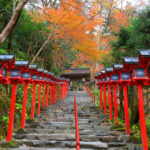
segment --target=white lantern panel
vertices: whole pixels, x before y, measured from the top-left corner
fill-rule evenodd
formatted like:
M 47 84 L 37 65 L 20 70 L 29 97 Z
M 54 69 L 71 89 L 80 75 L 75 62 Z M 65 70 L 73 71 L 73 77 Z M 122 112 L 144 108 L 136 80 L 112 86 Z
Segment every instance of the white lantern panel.
M 30 77 L 30 73 L 27 72 L 22 74 L 22 78 L 29 79 Z
M 112 81 L 118 81 L 119 80 L 119 76 L 117 75 L 112 75 Z
M 19 77 L 19 69 L 11 69 L 11 77 Z
M 39 80 L 43 80 L 43 76 L 41 76 L 40 75 Z
M 135 77 L 145 77 L 145 68 L 136 68 L 135 71 Z
M 106 80 L 109 81 L 110 81 L 110 77 L 106 77 Z
M 129 80 L 129 73 L 121 73 L 122 79 L 123 80 Z
M 37 75 L 35 74 L 33 74 L 32 77 L 33 80 L 37 80 Z

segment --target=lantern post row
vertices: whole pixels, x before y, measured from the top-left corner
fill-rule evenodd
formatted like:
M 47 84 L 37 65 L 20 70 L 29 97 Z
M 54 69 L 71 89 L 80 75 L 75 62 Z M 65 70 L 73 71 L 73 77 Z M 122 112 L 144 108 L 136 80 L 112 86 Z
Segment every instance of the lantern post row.
M 55 76 L 55 78 L 53 73 L 49 72 L 48 71 L 41 68 L 37 68 L 37 66 L 35 65 L 29 65 L 28 61 L 25 61 L 15 60 L 14 55 L 0 55 L 0 83 L 3 84 L 11 84 L 13 85 L 12 90 L 11 100 L 10 109 L 9 119 L 7 135 L 7 141 L 10 141 L 12 136 L 13 125 L 14 119 L 15 109 L 15 105 L 17 90 L 17 85 L 19 84 L 23 84 L 24 86 L 23 106 L 22 113 L 21 122 L 21 126 L 23 129 L 25 125 L 25 121 L 27 102 L 28 88 L 28 84 L 33 84 L 33 91 L 31 109 L 31 118 L 34 118 L 35 106 L 35 102 L 36 86 L 38 83 L 39 87 L 38 107 L 37 111 L 38 115 L 40 113 L 41 101 L 41 94 L 42 84 L 43 86 L 43 102 L 42 107 L 44 110 L 45 104 L 45 97 L 46 99 L 46 106 L 48 106 L 48 98 L 50 98 L 49 103 L 50 106 L 56 102 L 56 94 L 55 97 L 55 102 L 53 99 L 54 96 L 53 85 L 59 86 L 63 80 L 63 86 L 68 86 L 69 80 L 62 78 L 64 79 Z M 60 94 L 64 92 L 60 90 Z M 56 93 L 59 94 L 59 92 Z M 46 90 L 47 87 L 47 92 Z M 59 96 L 58 94 L 57 97 Z
M 128 110 L 128 98 L 127 87 L 130 86 L 137 86 L 138 90 L 138 98 L 139 116 L 139 120 L 140 124 L 141 132 L 143 147 L 144 150 L 148 150 L 148 141 L 147 137 L 145 119 L 144 106 L 143 93 L 142 86 L 145 85 L 149 85 L 150 83 L 150 50 L 140 50 L 139 52 L 139 56 L 138 58 L 132 57 L 127 57 L 123 58 L 123 64 L 114 64 L 113 68 L 106 68 L 104 73 L 104 69 L 99 73 L 95 74 L 95 79 L 97 79 L 97 83 L 100 87 L 100 92 L 101 94 L 102 92 L 102 85 L 108 86 L 109 106 L 109 112 L 110 120 L 112 120 L 112 113 L 111 86 L 113 86 L 113 95 L 114 101 L 113 100 L 114 105 L 115 119 L 116 121 L 118 117 L 117 100 L 117 87 L 122 85 L 123 89 L 123 96 L 124 110 L 126 129 L 126 135 L 130 135 L 129 113 Z M 102 104 L 102 97 L 100 93 L 100 108 L 101 108 Z M 106 109 L 105 102 L 105 96 L 104 99 L 104 109 Z M 104 89 L 103 88 L 105 94 L 105 87 Z

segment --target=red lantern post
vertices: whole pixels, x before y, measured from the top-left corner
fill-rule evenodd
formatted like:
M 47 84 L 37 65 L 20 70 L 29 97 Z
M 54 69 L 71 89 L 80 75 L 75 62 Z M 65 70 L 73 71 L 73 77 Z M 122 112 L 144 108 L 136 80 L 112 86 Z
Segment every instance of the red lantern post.
M 8 78 L 7 77 L 9 70 L 9 69 L 13 67 L 15 62 L 14 57 L 14 55 L 0 55 L 0 83 L 5 84 L 10 84 L 10 82 Z
M 117 121 L 118 115 L 118 110 L 117 97 L 117 87 L 119 83 L 118 80 L 119 82 L 119 75 L 117 71 L 116 73 L 115 69 L 111 75 L 111 82 L 113 86 L 113 89 L 114 93 L 113 91 L 114 97 L 114 113 L 115 121 Z
M 144 108 L 143 95 L 142 86 L 143 86 L 145 81 L 147 81 L 147 76 L 146 78 L 147 70 L 147 65 L 144 64 L 146 63 L 139 62 L 139 59 L 137 58 L 124 58 L 124 64 L 126 68 L 127 66 L 129 70 L 129 66 L 130 66 L 132 81 L 132 82 L 135 86 L 136 84 L 138 88 L 138 100 L 139 112 L 139 116 L 140 122 L 141 132 L 143 147 L 144 150 L 148 150 L 148 143 L 146 130 L 145 117 Z M 139 54 L 142 55 L 142 53 Z
M 46 106 L 48 106 L 48 102 L 49 96 L 50 86 L 51 76 L 51 72 L 48 72 L 48 78 L 47 85 L 47 89 L 46 102 Z M 50 104 L 50 103 L 49 102 L 49 104 Z
M 33 91 L 32 100 L 31 113 L 31 119 L 35 118 L 34 117 L 35 105 L 35 97 L 36 89 L 36 85 L 38 82 L 37 68 L 37 65 L 29 65 L 29 69 L 31 73 L 31 80 L 32 78 L 31 83 L 33 83 Z
M 113 68 L 108 68 L 104 69 L 106 70 L 106 81 L 108 88 L 109 104 L 109 116 L 110 120 L 113 120 L 112 113 L 112 102 L 111 89 L 111 73 L 113 72 Z
M 127 86 L 131 85 L 131 77 L 129 67 L 127 69 L 123 64 L 123 69 L 121 65 L 120 72 L 120 85 L 124 86 L 123 87 L 123 91 L 124 103 L 124 112 L 125 118 L 126 130 L 126 134 L 129 135 L 130 135 L 130 126 L 129 119 L 128 104 L 128 99 Z
M 41 98 L 41 88 L 44 78 L 44 70 L 42 68 L 38 68 L 37 72 L 38 70 L 38 74 L 39 86 L 39 92 L 38 101 L 38 105 L 37 114 L 40 114 Z
M 104 102 L 104 114 L 107 114 L 107 107 L 106 94 L 106 82 L 105 75 L 105 71 L 104 68 L 101 72 L 101 79 L 102 79 L 101 83 L 103 86 L 103 93 L 104 95 L 103 94 Z
M 9 121 L 8 126 L 7 137 L 7 141 L 10 141 L 12 136 L 13 123 L 14 119 L 15 107 L 16 94 L 17 86 L 18 83 L 22 82 L 21 79 L 21 69 L 22 69 L 28 65 L 28 61 L 15 61 L 15 65 L 11 67 L 9 80 L 11 80 L 9 81 L 13 84 L 12 93 L 11 101 L 10 110 Z
M 56 83 L 58 83 L 57 88 L 57 101 L 59 101 L 59 82 Z
M 11 102 L 10 110 L 9 121 L 7 135 L 7 141 L 10 141 L 11 139 L 12 134 L 13 122 L 14 118 L 15 106 L 16 95 L 17 83 L 12 82 L 12 80 L 10 81 L 8 77 L 7 79 L 8 71 L 12 68 L 13 68 L 15 63 L 14 56 L 15 55 L 0 55 L 0 83 L 4 84 L 8 84 L 12 83 L 13 85 L 12 91 Z
M 23 103 L 22 116 L 21 123 L 21 127 L 24 128 L 25 124 L 26 109 L 27 101 L 27 97 L 28 83 L 32 82 L 31 81 L 31 75 L 29 71 L 29 65 L 27 65 L 26 68 L 22 69 L 22 74 L 21 79 L 22 77 L 22 82 L 24 85 L 24 92 Z
M 44 79 L 43 83 L 44 87 L 43 92 L 43 102 L 42 107 L 44 110 L 45 106 L 45 95 L 46 87 L 48 80 L 48 71 L 46 70 L 44 70 Z

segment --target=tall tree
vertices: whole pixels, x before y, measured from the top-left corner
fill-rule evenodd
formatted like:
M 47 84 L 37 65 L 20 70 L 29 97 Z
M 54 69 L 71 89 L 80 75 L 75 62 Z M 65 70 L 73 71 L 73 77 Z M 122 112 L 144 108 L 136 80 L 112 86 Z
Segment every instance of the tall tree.
M 36 22 L 46 22 L 47 24 L 47 28 L 50 32 L 46 33 L 48 38 L 36 54 L 33 59 L 32 62 L 33 63 L 43 50 L 48 42 L 53 40 L 57 41 L 60 39 L 64 40 L 69 43 L 71 43 L 73 49 L 80 51 L 93 58 L 100 60 L 102 56 L 107 51 L 100 51 L 98 45 L 98 39 L 97 28 L 98 28 L 103 25 L 103 18 L 99 15 L 98 11 L 98 7 L 95 5 L 91 6 L 90 9 L 85 8 L 85 2 L 79 1 L 66 0 L 61 3 L 57 9 L 53 7 L 47 7 L 42 10 L 40 9 L 35 12 L 36 13 L 32 13 L 33 20 Z
M 21 12 L 23 8 L 28 1 L 29 0 L 21 0 L 18 4 L 14 11 L 10 20 L 7 25 L 1 33 L 0 36 L 0 44 L 2 44 L 9 34 L 14 28 L 19 18 Z

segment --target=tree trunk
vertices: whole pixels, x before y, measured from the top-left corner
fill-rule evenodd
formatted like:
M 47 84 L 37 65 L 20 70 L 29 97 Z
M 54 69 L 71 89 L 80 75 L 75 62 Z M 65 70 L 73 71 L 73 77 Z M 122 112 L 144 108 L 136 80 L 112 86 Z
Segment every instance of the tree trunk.
M 129 103 L 131 111 L 131 121 L 130 119 L 131 125 L 138 123 L 139 119 L 139 115 L 138 104 L 138 97 L 137 86 L 132 86 L 134 87 L 130 87 L 130 90 Z
M 8 37 L 8 52 L 10 52 L 12 47 L 12 40 L 13 36 L 12 32 L 11 32 Z
M 11 18 L 7 25 L 4 29 L 0 35 L 0 44 L 2 44 L 9 34 L 11 31 L 12 33 L 13 28 L 14 28 L 17 21 L 23 8 L 28 1 L 29 0 L 22 0 L 17 6 L 13 13 L 13 14 Z
M 31 62 L 32 65 L 34 63 L 36 59 L 45 47 L 47 43 L 48 43 L 51 38 L 53 34 L 53 32 L 51 32 L 48 37 L 47 39 L 43 44 L 36 54 L 33 58 Z

